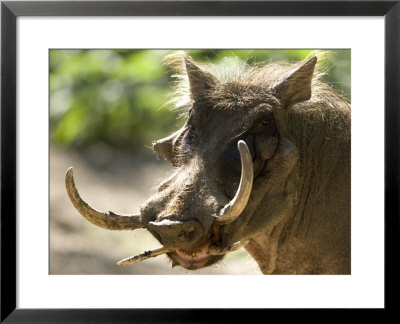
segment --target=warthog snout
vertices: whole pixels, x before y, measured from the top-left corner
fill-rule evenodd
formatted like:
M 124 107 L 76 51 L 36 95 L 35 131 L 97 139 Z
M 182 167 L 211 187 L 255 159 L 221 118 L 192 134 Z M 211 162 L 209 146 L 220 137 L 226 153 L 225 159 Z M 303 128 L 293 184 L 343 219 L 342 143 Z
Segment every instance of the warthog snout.
M 199 222 L 195 221 L 189 221 L 183 222 L 167 219 L 165 219 L 159 222 L 149 222 L 147 229 L 166 247 L 176 247 L 177 242 L 181 248 L 188 248 L 194 245 L 202 238 L 203 232 L 203 228 Z

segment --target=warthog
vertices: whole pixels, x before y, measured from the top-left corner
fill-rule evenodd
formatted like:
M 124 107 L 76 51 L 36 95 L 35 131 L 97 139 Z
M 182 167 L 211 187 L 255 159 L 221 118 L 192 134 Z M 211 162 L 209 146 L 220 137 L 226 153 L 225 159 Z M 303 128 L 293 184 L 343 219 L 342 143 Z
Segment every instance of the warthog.
M 216 67 L 200 65 L 182 52 L 167 57 L 166 62 L 178 72 L 174 105 L 184 113 L 187 119 L 183 127 L 169 136 L 153 143 L 153 150 L 168 159 L 173 167 L 173 173 L 159 185 L 157 193 L 142 205 L 138 215 L 118 215 L 112 212 L 102 213 L 89 206 L 79 195 L 74 183 L 72 169 L 67 170 L 66 185 L 68 194 L 75 208 L 91 223 L 110 230 L 129 230 L 145 228 L 162 244 L 160 248 L 120 261 L 121 265 L 131 264 L 144 259 L 166 253 L 174 264 L 193 270 L 214 264 L 231 251 L 244 247 L 255 260 L 264 274 L 277 273 L 319 273 L 350 274 L 350 131 L 351 109 L 349 103 L 321 80 L 315 69 L 317 57 L 295 64 L 270 64 L 254 66 L 239 63 L 218 73 Z

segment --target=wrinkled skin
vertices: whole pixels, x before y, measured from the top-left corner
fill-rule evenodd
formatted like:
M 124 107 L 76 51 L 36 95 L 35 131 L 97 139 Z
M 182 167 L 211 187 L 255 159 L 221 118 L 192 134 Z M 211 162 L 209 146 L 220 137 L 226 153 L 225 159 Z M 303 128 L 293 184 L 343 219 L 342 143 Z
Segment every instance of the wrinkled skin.
M 255 259 L 263 273 L 350 273 L 350 105 L 331 90 L 317 90 L 310 101 L 312 89 L 311 84 L 316 58 L 288 71 L 257 88 L 257 95 L 253 95 L 256 87 L 243 86 L 244 81 L 221 82 L 208 71 L 198 66 L 190 58 L 183 56 L 184 66 L 188 77 L 192 102 L 185 125 L 169 137 L 155 142 L 154 150 L 172 162 L 173 174 L 159 186 L 158 192 L 141 206 L 140 215 L 145 226 L 164 247 L 176 249 L 168 254 L 174 264 L 193 270 L 213 264 L 221 259 L 224 255 L 211 255 L 207 252 L 210 246 L 228 247 L 240 241 L 248 240 L 247 251 Z M 218 221 L 219 212 L 235 196 L 241 175 L 241 158 L 236 145 L 242 139 L 247 145 L 253 161 L 254 179 L 251 194 L 246 206 L 238 218 L 226 224 Z M 217 100 L 223 94 L 230 95 L 231 104 L 226 107 Z

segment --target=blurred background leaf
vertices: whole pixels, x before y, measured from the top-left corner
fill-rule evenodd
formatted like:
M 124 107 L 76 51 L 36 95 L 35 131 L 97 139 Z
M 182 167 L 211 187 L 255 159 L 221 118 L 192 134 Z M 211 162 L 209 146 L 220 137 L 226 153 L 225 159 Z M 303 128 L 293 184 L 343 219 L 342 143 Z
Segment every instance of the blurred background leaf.
M 177 118 L 177 113 L 165 107 L 161 108 L 168 100 L 170 90 L 171 72 L 162 65 L 162 58 L 173 51 L 165 50 L 57 50 L 50 50 L 50 123 L 51 143 L 59 146 L 82 149 L 99 142 L 121 149 L 127 149 L 145 144 L 150 146 L 152 141 L 166 135 L 179 127 L 184 121 Z M 185 51 L 196 60 L 219 64 L 228 57 L 237 57 L 250 63 L 283 60 L 294 62 L 306 58 L 313 50 L 224 50 L 191 50 Z M 323 71 L 327 72 L 325 80 L 350 99 L 350 50 L 334 50 L 329 52 L 327 59 L 320 63 Z

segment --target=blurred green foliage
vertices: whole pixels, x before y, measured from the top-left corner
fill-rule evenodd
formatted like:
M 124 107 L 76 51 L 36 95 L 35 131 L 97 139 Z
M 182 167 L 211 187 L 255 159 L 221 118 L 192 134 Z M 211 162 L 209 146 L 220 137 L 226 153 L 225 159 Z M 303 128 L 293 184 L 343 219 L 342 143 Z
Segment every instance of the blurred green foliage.
M 160 138 L 177 129 L 184 121 L 177 118 L 178 113 L 162 106 L 169 100 L 171 73 L 162 63 L 163 57 L 173 52 L 166 50 L 57 50 L 50 50 L 50 127 L 51 141 L 62 146 L 84 147 L 94 142 L 100 141 L 119 148 L 127 148 L 143 144 L 150 145 L 153 140 Z M 237 57 L 250 63 L 281 60 L 294 61 L 302 60 L 310 54 L 313 50 L 227 50 L 191 50 L 185 51 L 196 60 L 219 64 L 225 57 Z M 327 72 L 325 80 L 350 99 L 350 50 L 335 50 L 330 52 L 326 60 L 322 62 L 322 70 Z

